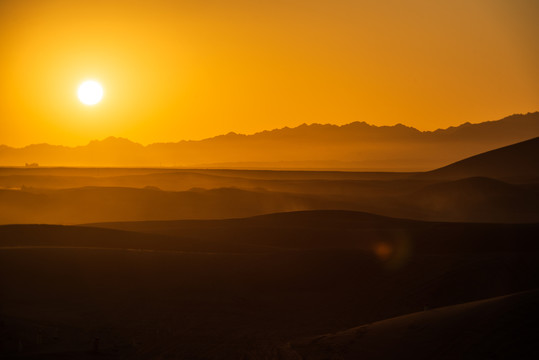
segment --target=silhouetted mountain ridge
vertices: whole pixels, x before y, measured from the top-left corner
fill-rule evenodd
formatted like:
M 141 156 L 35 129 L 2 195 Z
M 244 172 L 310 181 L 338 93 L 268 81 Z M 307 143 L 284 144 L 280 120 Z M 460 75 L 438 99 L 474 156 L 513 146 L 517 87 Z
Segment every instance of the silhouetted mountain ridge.
M 90 147 L 108 147 L 108 146 L 112 147 L 116 146 L 129 147 L 138 147 L 136 148 L 144 147 L 144 145 L 137 143 L 125 138 L 119 137 L 110 136 L 102 140 L 92 140 L 85 146 Z
M 33 145 L 21 148 L 0 147 L 1 166 L 21 166 L 27 163 L 37 163 L 43 166 L 98 166 L 157 167 L 213 167 L 212 164 L 226 164 L 230 167 L 248 167 L 285 168 L 303 169 L 308 168 L 405 171 L 428 170 L 482 152 L 534 137 L 539 136 L 539 112 L 522 115 L 513 115 L 501 120 L 472 124 L 467 123 L 459 126 L 433 131 L 421 131 L 399 123 L 393 126 L 377 126 L 362 122 L 353 122 L 345 125 L 317 124 L 305 124 L 292 128 L 287 127 L 248 135 L 231 133 L 197 141 L 185 141 L 149 144 L 145 146 L 124 138 L 110 137 L 103 140 L 94 140 L 84 146 L 70 147 L 43 144 Z

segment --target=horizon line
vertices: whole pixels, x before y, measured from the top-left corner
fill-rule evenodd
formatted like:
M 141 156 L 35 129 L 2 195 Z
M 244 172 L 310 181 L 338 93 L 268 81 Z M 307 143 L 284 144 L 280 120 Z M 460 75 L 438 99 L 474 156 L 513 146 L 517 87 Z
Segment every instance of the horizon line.
M 5 144 L 0 144 L 0 147 L 7 147 L 13 149 L 24 149 L 33 146 L 40 146 L 45 145 L 58 147 L 73 148 L 84 147 L 96 142 L 103 142 L 109 139 L 113 139 L 124 140 L 143 147 L 159 144 L 175 144 L 185 142 L 198 142 L 205 141 L 227 136 L 253 136 L 265 133 L 289 129 L 295 129 L 307 126 L 331 126 L 340 128 L 354 124 L 364 124 L 370 127 L 379 128 L 388 128 L 401 126 L 415 130 L 421 133 L 433 133 L 439 131 L 445 131 L 451 129 L 455 129 L 467 125 L 475 125 L 500 121 L 505 120 L 512 117 L 538 114 L 539 110 L 531 112 L 523 113 L 516 113 L 494 120 L 489 120 L 473 123 L 468 121 L 457 125 L 449 126 L 445 128 L 438 128 L 434 130 L 419 130 L 418 128 L 404 124 L 400 122 L 390 125 L 374 125 L 364 121 L 357 120 L 341 125 L 330 123 L 321 123 L 315 122 L 309 123 L 305 123 L 292 127 L 286 126 L 278 128 L 263 130 L 251 133 L 239 133 L 232 131 L 226 133 L 199 139 L 183 139 L 179 140 L 150 142 L 145 144 L 125 137 L 112 135 L 107 136 L 100 139 L 93 139 L 84 144 L 74 145 L 69 145 L 53 144 L 45 142 L 28 144 L 23 146 L 13 146 Z

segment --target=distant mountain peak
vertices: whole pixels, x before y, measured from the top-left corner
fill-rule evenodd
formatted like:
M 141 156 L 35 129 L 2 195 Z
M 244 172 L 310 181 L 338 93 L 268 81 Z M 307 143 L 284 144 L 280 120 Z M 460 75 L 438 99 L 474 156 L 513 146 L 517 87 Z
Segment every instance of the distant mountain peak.
M 126 138 L 120 137 L 110 136 L 102 140 L 93 140 L 89 142 L 87 146 L 93 147 L 94 146 L 143 146 L 140 144 L 132 141 Z

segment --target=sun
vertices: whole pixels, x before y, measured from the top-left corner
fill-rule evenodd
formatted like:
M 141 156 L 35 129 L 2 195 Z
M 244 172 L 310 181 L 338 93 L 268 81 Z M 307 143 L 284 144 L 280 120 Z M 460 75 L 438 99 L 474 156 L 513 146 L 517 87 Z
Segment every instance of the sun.
M 89 80 L 82 83 L 79 87 L 77 93 L 79 99 L 83 104 L 88 105 L 94 105 L 98 103 L 102 100 L 103 94 L 103 88 L 99 82 L 93 80 Z

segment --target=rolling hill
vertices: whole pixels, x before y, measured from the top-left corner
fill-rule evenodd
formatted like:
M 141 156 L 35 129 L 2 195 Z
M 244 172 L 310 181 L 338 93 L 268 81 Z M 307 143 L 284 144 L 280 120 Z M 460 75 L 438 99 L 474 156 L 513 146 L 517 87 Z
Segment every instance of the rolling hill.
M 318 360 L 331 358 L 348 359 L 448 359 L 468 358 L 479 359 L 509 358 L 532 359 L 539 356 L 539 349 L 536 345 L 535 325 L 539 319 L 535 306 L 539 300 L 539 290 L 525 292 L 419 312 L 377 322 L 343 331 L 293 343 L 291 353 L 295 353 L 299 358 L 307 360 Z
M 526 317 L 514 316 L 514 311 L 532 312 L 536 298 L 516 297 L 507 306 L 497 300 L 491 305 L 469 305 L 455 312 L 437 308 L 539 288 L 539 262 L 538 225 L 433 223 L 394 219 L 363 213 L 335 211 L 312 211 L 274 214 L 242 219 L 203 221 L 143 222 L 86 226 L 0 225 L 0 282 L 2 289 L 0 300 L 0 355 L 32 358 L 129 358 L 140 359 L 160 357 L 223 359 L 293 359 L 291 349 L 309 358 L 311 349 L 323 356 L 326 350 L 311 342 L 300 348 L 301 339 L 310 339 L 321 334 L 335 334 L 359 326 L 368 325 L 365 339 L 372 338 L 363 349 L 368 350 L 384 341 L 387 348 L 401 349 L 400 355 L 415 349 L 414 334 L 424 331 L 449 335 L 425 345 L 425 354 L 444 345 L 451 346 L 466 323 L 478 340 L 492 341 L 491 334 L 526 325 Z M 376 322 L 424 310 L 425 305 L 434 310 L 411 316 L 413 321 L 393 319 L 386 325 Z M 321 339 L 338 350 L 356 350 L 327 336 Z M 500 348 L 511 346 L 513 336 L 494 339 Z M 398 341 L 402 325 L 408 332 L 409 342 Z M 520 345 L 532 346 L 534 340 L 519 336 Z M 463 345 L 454 347 L 455 354 L 468 349 Z M 92 351 L 96 337 L 100 343 L 99 351 Z M 507 316 L 501 319 L 499 310 Z
M 304 210 L 354 210 L 395 217 L 434 221 L 527 223 L 539 221 L 539 205 L 538 169 L 539 137 L 476 155 L 439 169 L 423 173 L 373 173 L 349 172 L 191 169 L 180 170 L 168 169 L 33 168 L 25 169 L 7 168 L 0 170 L 0 224 L 23 223 L 72 224 L 95 222 L 156 220 L 211 219 L 254 216 L 268 213 Z
M 405 198 L 408 210 L 423 214 L 422 218 L 431 220 L 460 221 L 513 222 L 539 222 L 539 191 L 520 185 L 506 183 L 495 179 L 480 177 L 472 177 L 458 180 L 433 184 L 413 192 Z

